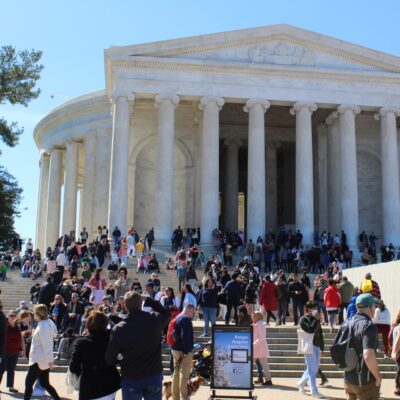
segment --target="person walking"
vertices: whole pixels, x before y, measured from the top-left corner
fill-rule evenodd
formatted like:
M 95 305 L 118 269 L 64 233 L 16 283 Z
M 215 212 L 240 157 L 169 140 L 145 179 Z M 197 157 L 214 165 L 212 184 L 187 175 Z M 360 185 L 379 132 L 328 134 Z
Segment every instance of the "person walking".
M 273 311 L 277 310 L 277 288 L 275 284 L 271 280 L 270 275 L 267 275 L 261 289 L 260 300 L 260 304 L 264 309 L 267 316 L 267 325 L 268 325 L 271 317 L 276 322 L 276 318 Z
M 4 372 L 7 371 L 7 387 L 11 393 L 16 393 L 19 391 L 14 388 L 14 383 L 15 371 L 18 359 L 20 355 L 24 354 L 24 343 L 17 319 L 17 314 L 15 310 L 8 311 L 7 322 L 5 346 L 5 353 L 1 359 L 0 368 L 0 383 L 1 383 Z
M 253 322 L 253 358 L 256 364 L 258 372 L 258 378 L 257 383 L 260 383 L 264 386 L 272 386 L 271 376 L 268 361 L 269 354 L 269 350 L 267 341 L 266 336 L 266 327 L 263 321 L 263 317 L 261 311 L 255 311 L 252 318 Z
M 305 358 L 306 369 L 297 385 L 299 388 L 299 392 L 305 394 L 305 385 L 308 380 L 311 390 L 311 397 L 320 398 L 324 397 L 319 392 L 317 387 L 316 378 L 319 367 L 321 354 L 324 350 L 324 343 L 323 334 L 320 323 L 320 318 L 317 305 L 315 301 L 310 301 L 306 303 L 306 314 L 299 319 L 300 329 L 308 334 L 313 334 L 312 345 L 312 352 L 304 354 Z
M 41 387 L 45 389 L 50 394 L 53 399 L 60 400 L 60 398 L 54 387 L 49 383 L 49 375 L 50 371 L 54 366 L 54 359 L 53 355 L 54 339 L 57 334 L 57 329 L 53 321 L 48 318 L 48 310 L 45 304 L 39 304 L 34 306 L 34 318 L 38 323 L 33 333 L 31 343 L 29 358 L 29 367 L 25 382 L 25 387 L 24 400 L 28 400 L 32 397 L 33 386 L 38 378 Z
M 345 310 L 347 314 L 347 309 L 349 305 L 354 294 L 354 289 L 355 291 L 354 285 L 350 282 L 346 276 L 345 275 L 342 279 L 342 283 L 338 285 L 339 290 L 341 298 L 341 302 L 339 314 L 339 325 L 343 324 L 344 318 L 344 312 Z
M 121 384 L 123 400 L 161 400 L 163 372 L 161 352 L 162 333 L 169 319 L 168 313 L 159 302 L 154 300 L 150 297 L 146 297 L 143 304 L 142 296 L 138 292 L 130 291 L 124 295 L 124 307 L 128 314 L 126 318 L 113 327 L 105 355 L 106 362 L 110 365 L 121 364 Z M 142 302 L 144 307 L 150 307 L 155 311 L 152 313 L 142 311 Z
M 79 400 L 89 400 L 94 399 L 113 400 L 117 391 L 120 387 L 120 376 L 115 365 L 107 365 L 105 359 L 105 353 L 109 339 L 109 333 L 107 330 L 109 319 L 104 313 L 96 311 L 92 311 L 86 321 L 86 329 L 89 335 L 76 339 L 74 344 L 71 361 L 69 367 L 70 372 L 75 374 L 80 377 L 79 386 Z
M 344 389 L 349 400 L 378 400 L 379 396 L 382 377 L 380 373 L 376 355 L 376 350 L 378 346 L 378 328 L 373 324 L 372 319 L 375 314 L 375 310 L 377 299 L 369 293 L 358 295 L 356 302 L 357 312 L 352 319 L 351 340 L 352 345 L 361 359 L 359 368 L 344 372 Z
M 390 313 L 383 301 L 384 300 L 379 300 L 376 307 L 375 312 L 373 319 L 374 324 L 378 327 L 378 333 L 382 334 L 382 338 L 384 349 L 384 358 L 390 358 L 389 351 L 389 336 L 391 324 L 390 318 Z
M 194 318 L 195 309 L 192 304 L 187 304 L 180 315 L 176 319 L 175 327 L 176 341 L 171 347 L 174 363 L 174 370 L 172 384 L 172 396 L 173 400 L 188 400 L 189 398 L 187 390 L 187 383 L 189 379 L 192 365 L 192 354 L 194 346 L 193 331 L 192 319 Z
M 325 291 L 324 298 L 325 306 L 327 311 L 328 317 L 328 322 L 330 329 L 330 333 L 334 332 L 333 331 L 334 325 L 336 321 L 336 316 L 339 311 L 341 303 L 341 299 L 339 290 L 336 286 L 336 283 L 334 279 L 330 278 L 328 282 L 329 284 L 328 288 Z
M 218 292 L 216 288 L 215 281 L 211 278 L 207 278 L 202 289 L 198 293 L 198 309 L 200 314 L 202 313 L 204 317 L 204 332 L 203 337 L 209 337 L 209 325 L 211 322 L 211 326 L 215 324 L 218 306 L 217 296 L 218 298 Z
M 289 295 L 292 299 L 293 304 L 293 308 L 294 326 L 298 325 L 299 319 L 299 315 L 303 317 L 304 311 L 304 301 L 307 295 L 306 289 L 303 285 L 299 280 L 297 274 L 292 273 L 291 276 L 292 281 L 289 283 L 288 290 Z
M 278 277 L 277 284 L 277 294 L 278 312 L 277 317 L 278 317 L 277 321 L 277 325 L 285 325 L 286 323 L 286 318 L 288 307 L 288 287 L 286 283 L 283 279 L 281 275 Z
M 231 280 L 225 285 L 224 291 L 226 295 L 227 311 L 225 317 L 225 325 L 229 325 L 232 308 L 234 309 L 234 319 L 236 326 L 238 323 L 237 309 L 239 305 L 240 305 L 244 298 L 242 285 L 238 281 L 237 279 L 240 274 L 234 273 Z

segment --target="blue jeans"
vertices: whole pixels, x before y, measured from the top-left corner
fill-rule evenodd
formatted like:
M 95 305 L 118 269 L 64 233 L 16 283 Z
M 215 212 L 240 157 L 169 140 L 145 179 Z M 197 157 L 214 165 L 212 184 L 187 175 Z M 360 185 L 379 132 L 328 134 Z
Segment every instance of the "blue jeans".
M 216 321 L 217 308 L 205 307 L 204 307 L 202 308 L 203 312 L 203 315 L 205 324 L 204 325 L 204 333 L 207 337 L 209 333 L 209 323 L 211 323 L 211 325 L 214 325 Z
M 123 400 L 162 400 L 162 385 L 143 385 L 143 387 L 138 387 L 140 386 L 132 384 L 128 381 L 121 381 L 122 397 Z
M 311 390 L 311 393 L 314 394 L 318 393 L 318 390 L 316 380 L 317 373 L 319 368 L 320 358 L 320 348 L 314 345 L 313 346 L 313 354 L 305 354 L 306 371 L 303 373 L 302 377 L 299 382 L 299 385 L 303 386 L 308 379 Z

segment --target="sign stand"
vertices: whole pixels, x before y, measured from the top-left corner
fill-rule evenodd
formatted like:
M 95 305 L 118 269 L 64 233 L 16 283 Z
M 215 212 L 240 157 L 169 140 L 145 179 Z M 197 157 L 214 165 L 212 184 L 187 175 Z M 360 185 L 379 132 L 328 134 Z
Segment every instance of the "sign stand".
M 210 397 L 209 396 L 209 400 L 220 399 L 249 399 L 256 400 L 257 398 L 257 396 L 253 396 L 253 392 L 251 391 L 248 392 L 248 396 L 242 395 L 243 396 L 237 395 L 217 395 L 215 390 L 212 390 L 212 393 Z
M 253 377 L 253 332 L 252 327 L 245 327 L 218 325 L 213 325 L 212 330 L 212 361 L 211 388 L 211 395 L 208 400 L 225 399 L 245 399 L 256 400 L 258 397 L 253 395 L 254 388 Z M 248 395 L 218 395 L 216 390 L 238 390 L 247 391 Z

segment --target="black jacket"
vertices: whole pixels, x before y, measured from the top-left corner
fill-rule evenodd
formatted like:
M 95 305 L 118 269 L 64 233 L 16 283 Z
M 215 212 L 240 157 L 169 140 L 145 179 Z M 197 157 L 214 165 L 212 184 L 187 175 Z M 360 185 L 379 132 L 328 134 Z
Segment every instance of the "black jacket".
M 56 286 L 52 283 L 47 282 L 41 287 L 40 291 L 39 296 L 38 302 L 39 300 L 39 304 L 44 304 L 49 308 L 50 308 L 50 304 L 54 301 L 54 297 L 56 294 Z
M 122 321 L 113 327 L 106 353 L 106 361 L 112 365 L 120 363 L 121 367 L 121 375 L 124 380 L 132 380 L 141 379 L 163 373 L 161 349 L 162 332 L 169 319 L 169 312 L 163 308 L 160 303 L 149 298 L 146 298 L 145 305 L 153 308 L 158 314 L 152 314 L 139 310 L 133 311 Z M 119 362 L 116 357 L 119 353 L 123 355 L 123 360 Z
M 227 301 L 227 303 L 232 303 L 230 304 L 238 305 L 240 304 L 240 300 L 243 299 L 243 289 L 241 285 L 238 281 L 234 280 L 230 280 L 227 284 L 226 283 L 225 290 Z
M 105 350 L 109 340 L 109 336 L 107 332 L 100 332 L 76 339 L 72 353 L 72 357 L 69 368 L 71 372 L 81 376 L 79 396 L 79 400 L 86 400 L 99 398 L 116 392 L 120 387 L 120 376 L 115 365 L 111 366 L 106 364 L 105 355 Z
M 0 311 L 0 358 L 3 358 L 5 354 L 6 335 L 7 327 L 7 319 L 2 311 Z
M 85 307 L 83 303 L 82 302 L 78 300 L 76 304 L 75 310 L 75 314 L 79 315 L 83 315 L 85 311 Z M 72 301 L 68 304 L 68 313 L 73 313 L 73 311 L 74 305 Z

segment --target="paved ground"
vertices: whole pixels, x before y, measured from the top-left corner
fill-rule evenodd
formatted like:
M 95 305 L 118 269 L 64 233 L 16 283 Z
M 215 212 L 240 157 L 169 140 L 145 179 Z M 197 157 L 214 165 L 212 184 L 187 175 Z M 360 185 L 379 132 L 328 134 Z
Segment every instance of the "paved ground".
M 297 400 L 312 399 L 307 395 L 301 395 L 295 386 L 297 379 L 293 378 L 277 378 L 273 380 L 274 386 L 271 388 L 256 388 L 255 393 L 258 399 L 285 400 Z M 21 392 L 14 395 L 9 394 L 5 386 L 5 375 L 1 386 L 1 400 L 19 399 L 23 398 L 24 380 L 27 372 L 17 372 L 15 387 Z M 343 381 L 338 379 L 330 379 L 331 387 L 320 389 L 321 393 L 328 399 L 345 399 L 343 388 Z M 51 383 L 57 389 L 59 394 L 65 399 L 72 399 L 75 397 L 66 395 L 65 386 L 65 373 L 51 373 L 50 378 Z M 384 380 L 381 392 L 382 399 L 400 399 L 393 395 L 394 385 L 394 381 L 390 380 Z M 205 400 L 210 396 L 210 388 L 202 386 L 192 399 Z M 227 395 L 238 395 L 239 391 L 225 391 L 216 393 Z M 121 394 L 119 391 L 117 395 L 117 400 L 121 400 Z M 239 393 L 247 394 L 247 392 L 241 392 Z

